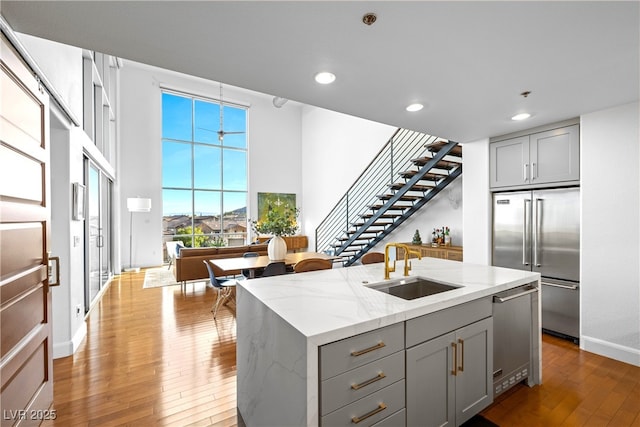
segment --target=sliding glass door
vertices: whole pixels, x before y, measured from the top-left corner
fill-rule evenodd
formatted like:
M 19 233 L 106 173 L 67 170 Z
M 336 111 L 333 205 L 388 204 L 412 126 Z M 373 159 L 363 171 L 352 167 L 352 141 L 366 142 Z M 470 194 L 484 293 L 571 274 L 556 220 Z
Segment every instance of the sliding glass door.
M 101 172 L 97 166 L 87 159 L 86 164 L 87 210 L 85 229 L 86 236 L 85 285 L 85 306 L 87 311 L 104 286 L 113 274 L 112 261 L 112 217 L 111 213 L 112 199 L 112 182 L 106 175 Z

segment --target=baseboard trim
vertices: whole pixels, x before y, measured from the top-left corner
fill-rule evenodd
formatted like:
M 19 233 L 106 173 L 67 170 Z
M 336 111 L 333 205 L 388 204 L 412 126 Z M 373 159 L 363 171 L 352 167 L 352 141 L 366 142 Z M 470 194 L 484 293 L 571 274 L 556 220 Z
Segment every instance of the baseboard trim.
M 53 359 L 56 359 L 66 357 L 73 355 L 87 335 L 87 327 L 86 322 L 83 321 L 78 329 L 70 341 L 66 341 L 59 343 L 54 343 L 53 348 Z
M 584 350 L 636 366 L 640 367 L 640 350 L 624 346 L 599 339 L 582 335 L 580 338 L 581 348 Z

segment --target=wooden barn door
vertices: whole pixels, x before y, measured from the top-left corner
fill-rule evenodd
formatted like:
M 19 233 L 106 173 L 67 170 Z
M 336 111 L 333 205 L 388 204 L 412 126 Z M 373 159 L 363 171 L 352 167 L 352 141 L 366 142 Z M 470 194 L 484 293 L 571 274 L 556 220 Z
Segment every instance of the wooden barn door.
M 0 56 L 0 246 L 0 399 L 2 410 L 0 416 L 2 426 L 19 425 L 38 425 L 43 419 L 56 417 L 48 410 L 53 400 L 52 350 L 51 331 L 51 298 L 48 279 L 48 257 L 50 216 L 49 183 L 48 97 L 3 35 Z

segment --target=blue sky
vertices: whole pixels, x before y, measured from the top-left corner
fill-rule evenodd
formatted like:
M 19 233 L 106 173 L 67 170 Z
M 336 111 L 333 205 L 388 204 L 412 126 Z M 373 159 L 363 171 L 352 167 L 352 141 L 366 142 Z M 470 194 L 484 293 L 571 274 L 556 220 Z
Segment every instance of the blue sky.
M 218 132 L 220 128 L 220 109 L 217 103 L 185 97 L 165 92 L 162 96 L 162 115 L 163 187 L 171 187 L 176 189 L 163 190 L 163 215 L 190 214 L 191 208 L 191 191 L 185 190 L 191 188 L 192 174 L 194 181 L 195 213 L 204 215 L 219 214 L 222 209 L 226 212 L 246 207 L 247 174 L 246 165 L 246 110 L 227 105 L 223 106 L 223 123 L 225 132 L 242 132 L 238 134 L 226 134 L 221 144 L 218 138 Z M 191 153 L 194 149 L 194 162 L 192 171 Z M 220 169 L 221 161 L 225 168 Z M 220 191 L 224 185 L 225 192 Z M 191 141 L 197 142 L 192 146 Z

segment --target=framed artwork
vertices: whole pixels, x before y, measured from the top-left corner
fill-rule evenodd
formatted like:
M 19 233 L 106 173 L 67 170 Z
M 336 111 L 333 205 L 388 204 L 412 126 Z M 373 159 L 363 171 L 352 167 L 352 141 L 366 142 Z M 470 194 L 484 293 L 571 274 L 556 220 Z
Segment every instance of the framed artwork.
M 85 219 L 85 187 L 83 184 L 77 183 L 73 183 L 73 201 L 72 214 L 73 220 L 81 221 Z
M 296 209 L 296 194 L 286 193 L 262 193 L 258 192 L 258 221 L 264 220 L 266 214 L 269 208 L 278 210 L 287 207 L 291 209 Z

